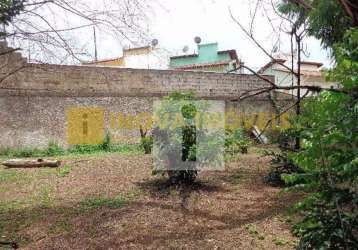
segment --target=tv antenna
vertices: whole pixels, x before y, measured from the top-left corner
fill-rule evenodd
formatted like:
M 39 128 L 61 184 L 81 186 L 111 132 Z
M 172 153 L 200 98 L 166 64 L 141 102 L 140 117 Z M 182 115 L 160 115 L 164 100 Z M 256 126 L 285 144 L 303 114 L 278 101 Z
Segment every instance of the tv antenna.
M 196 44 L 200 44 L 201 42 L 201 38 L 198 36 L 197 35 L 194 39 L 194 40 Z
M 152 47 L 156 47 L 157 46 L 159 42 L 158 39 L 153 39 L 151 42 Z
M 189 46 L 185 45 L 182 50 L 184 52 L 182 53 L 187 53 L 189 50 Z

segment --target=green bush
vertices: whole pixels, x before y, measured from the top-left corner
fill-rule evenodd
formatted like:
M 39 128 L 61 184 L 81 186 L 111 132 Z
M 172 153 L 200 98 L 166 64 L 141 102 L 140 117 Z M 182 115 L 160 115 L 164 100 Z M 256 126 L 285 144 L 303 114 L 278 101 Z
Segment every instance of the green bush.
M 143 150 L 144 150 L 145 154 L 150 154 L 152 152 L 153 142 L 153 137 L 151 136 L 144 136 L 146 137 L 142 137 L 141 140 L 140 145 Z
M 52 140 L 50 140 L 48 144 L 48 146 L 44 153 L 47 155 L 45 156 L 56 156 L 65 154 L 65 150 L 59 146 L 59 145 L 56 141 Z
M 166 116 L 169 115 L 170 121 L 175 121 L 176 117 L 180 117 L 180 126 L 161 126 L 157 123 L 153 129 L 153 133 L 157 136 L 155 142 L 157 150 L 154 156 L 156 164 L 152 174 L 168 174 L 171 184 L 191 183 L 195 180 L 200 169 L 205 164 L 210 165 L 214 165 L 221 162 L 223 156 L 217 148 L 217 147 L 223 143 L 224 139 L 222 135 L 222 129 L 213 130 L 209 134 L 204 126 L 198 126 L 196 118 L 203 118 L 197 115 L 198 110 L 202 112 L 208 111 L 211 107 L 211 103 L 206 101 L 195 101 L 192 94 L 174 93 L 164 99 L 165 101 L 156 110 L 154 115 L 161 121 L 167 120 Z M 197 147 L 196 142 L 197 135 L 205 135 L 200 138 L 205 138 L 207 147 Z M 176 166 L 186 165 L 181 169 L 177 169 Z M 181 150 L 181 160 L 177 155 Z M 200 161 L 197 161 L 197 155 L 200 155 Z M 155 158 L 159 158 L 157 162 Z
M 111 151 L 111 141 L 110 134 L 108 133 L 106 133 L 104 140 L 102 143 L 101 145 L 100 143 L 100 148 L 104 151 Z
M 265 175 L 264 180 L 267 183 L 273 186 L 285 186 L 286 184 L 282 176 L 284 174 L 302 173 L 302 170 L 296 165 L 293 162 L 289 157 L 288 153 L 284 151 L 280 152 L 269 151 L 265 151 L 264 154 L 266 156 L 271 156 L 271 168 L 269 172 Z M 289 184 L 293 186 L 294 183 Z
M 246 134 L 244 129 L 240 128 L 232 132 L 233 131 L 226 130 L 226 134 L 225 143 L 226 153 L 232 156 L 233 156 L 240 153 L 244 154 L 248 153 L 248 149 L 252 144 L 251 140 L 250 139 Z

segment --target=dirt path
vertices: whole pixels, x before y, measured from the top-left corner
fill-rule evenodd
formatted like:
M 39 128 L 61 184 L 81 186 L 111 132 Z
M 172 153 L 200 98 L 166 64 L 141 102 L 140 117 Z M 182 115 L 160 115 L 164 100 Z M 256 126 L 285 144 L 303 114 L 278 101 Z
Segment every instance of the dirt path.
M 191 187 L 169 187 L 165 178 L 151 176 L 151 158 L 146 156 L 134 156 L 112 155 L 65 160 L 65 164 L 71 168 L 68 174 L 60 176 L 57 170 L 17 170 L 15 175 L 3 169 L 0 173 L 0 239 L 15 239 L 23 249 L 293 249 L 297 241 L 290 233 L 290 225 L 285 221 L 289 219 L 285 214 L 286 209 L 298 198 L 291 195 L 279 196 L 279 189 L 270 187 L 263 183 L 262 177 L 267 169 L 268 159 L 255 154 L 242 155 L 239 161 L 228 164 L 224 172 L 209 172 L 201 173 L 196 184 Z

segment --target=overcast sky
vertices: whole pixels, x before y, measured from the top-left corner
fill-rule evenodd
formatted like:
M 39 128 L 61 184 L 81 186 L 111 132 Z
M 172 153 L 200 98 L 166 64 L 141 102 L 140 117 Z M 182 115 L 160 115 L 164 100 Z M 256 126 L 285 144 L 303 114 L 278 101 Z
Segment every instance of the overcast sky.
M 185 45 L 189 46 L 191 53 L 196 47 L 194 41 L 194 36 L 200 36 L 202 39 L 202 43 L 219 42 L 219 49 L 236 49 L 239 56 L 247 65 L 257 68 L 269 61 L 269 58 L 263 54 L 232 20 L 229 13 L 229 7 L 238 20 L 247 27 L 249 26 L 250 12 L 255 7 L 250 5 L 250 0 L 154 0 L 157 2 L 153 6 L 151 21 L 148 25 L 153 37 L 159 39 L 159 45 L 174 54 L 179 54 Z M 254 35 L 269 51 L 273 46 L 272 29 L 262 9 L 257 15 L 254 27 Z M 115 39 L 99 34 L 98 42 L 100 59 L 115 57 L 120 55 L 121 46 Z M 306 43 L 309 54 L 309 60 L 322 62 L 328 67 L 330 63 L 327 52 L 321 49 L 320 42 L 310 37 Z M 282 52 L 289 52 L 289 42 L 284 40 L 281 49 Z M 273 12 L 269 12 L 269 16 L 273 16 Z

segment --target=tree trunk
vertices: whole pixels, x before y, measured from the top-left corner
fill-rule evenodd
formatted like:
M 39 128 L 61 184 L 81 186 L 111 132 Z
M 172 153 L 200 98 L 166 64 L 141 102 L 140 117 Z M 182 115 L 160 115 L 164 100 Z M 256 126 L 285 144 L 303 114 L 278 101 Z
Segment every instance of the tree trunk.
M 4 163 L 1 164 L 5 166 L 8 168 L 31 168 L 50 167 L 59 167 L 61 163 L 60 161 L 54 160 L 46 160 L 42 159 L 32 160 L 16 159 L 13 159 L 2 162 Z

